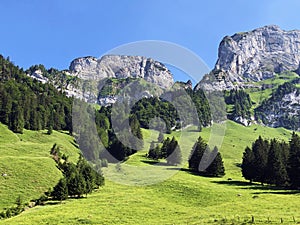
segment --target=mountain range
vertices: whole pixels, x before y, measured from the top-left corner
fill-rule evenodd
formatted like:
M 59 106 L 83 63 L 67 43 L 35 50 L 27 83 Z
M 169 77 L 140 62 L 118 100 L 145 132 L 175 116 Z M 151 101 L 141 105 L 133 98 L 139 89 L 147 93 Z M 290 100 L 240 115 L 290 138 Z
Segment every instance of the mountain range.
M 217 61 L 212 71 L 208 74 L 195 86 L 194 91 L 201 89 L 207 92 L 217 91 L 228 92 L 232 90 L 240 90 L 247 94 L 238 94 L 239 98 L 250 98 L 250 103 L 245 106 L 235 100 L 229 103 L 228 117 L 237 122 L 247 125 L 258 123 L 273 127 L 282 127 L 299 130 L 298 119 L 300 112 L 300 92 L 298 88 L 300 69 L 300 30 L 285 31 L 275 25 L 271 25 L 255 29 L 251 31 L 237 33 L 231 36 L 225 36 L 219 45 Z M 67 95 L 83 99 L 88 102 L 108 105 L 117 101 L 117 93 L 131 80 L 141 79 L 154 84 L 164 89 L 171 88 L 175 83 L 171 72 L 164 64 L 153 59 L 141 56 L 106 55 L 99 59 L 90 56 L 78 58 L 72 61 L 68 70 L 59 71 L 55 70 L 47 70 L 41 65 L 31 67 L 26 71 L 28 75 L 43 82 L 51 82 L 59 89 L 65 91 Z M 186 83 L 178 82 L 185 87 L 191 89 L 190 80 Z M 149 97 L 148 93 L 138 97 Z

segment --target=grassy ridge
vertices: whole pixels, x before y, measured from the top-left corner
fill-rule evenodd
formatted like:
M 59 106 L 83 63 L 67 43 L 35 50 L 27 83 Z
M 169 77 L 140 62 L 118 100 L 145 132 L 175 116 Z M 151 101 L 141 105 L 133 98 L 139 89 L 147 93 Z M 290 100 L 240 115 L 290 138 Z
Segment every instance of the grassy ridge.
M 266 186 L 250 185 L 242 179 L 238 165 L 241 161 L 242 154 L 246 145 L 250 145 L 253 140 L 259 135 L 268 138 L 276 138 L 288 140 L 290 132 L 284 129 L 276 129 L 258 126 L 245 127 L 229 121 L 221 151 L 224 159 L 227 175 L 223 178 L 210 178 L 196 176 L 183 169 L 166 181 L 148 186 L 132 186 L 124 185 L 111 181 L 109 174 L 116 170 L 116 166 L 111 164 L 104 172 L 107 176 L 106 185 L 86 199 L 74 200 L 69 200 L 61 204 L 36 207 L 8 220 L 0 221 L 0 224 L 127 224 L 233 224 L 242 224 L 246 221 L 250 221 L 253 214 L 256 224 L 267 224 L 268 218 L 274 224 L 279 224 L 281 217 L 286 224 L 294 224 L 293 217 L 299 222 L 300 209 L 297 207 L 300 197 L 296 194 Z M 145 154 L 150 144 L 146 142 L 145 149 L 130 157 L 126 164 L 133 166 L 143 166 L 144 176 L 151 165 L 145 161 Z M 149 131 L 143 131 L 147 141 L 158 134 Z M 191 146 L 190 139 L 180 140 L 180 145 Z M 210 129 L 206 128 L 201 134 L 208 140 Z M 162 171 L 166 173 L 173 167 L 163 167 Z M 190 130 L 190 135 L 199 135 Z M 173 134 L 179 138 L 179 132 Z M 127 168 L 122 163 L 121 168 Z
M 54 160 L 50 156 L 50 150 L 54 143 L 63 146 L 62 151 L 69 155 L 71 160 L 76 160 L 78 149 L 73 144 L 73 139 L 66 134 L 54 131 L 52 135 L 47 135 L 45 131 L 31 131 L 25 130 L 23 134 L 15 134 L 9 130 L 5 125 L 0 124 L 0 200 L 0 212 L 4 208 L 13 206 L 16 199 L 19 195 L 26 202 L 38 197 L 56 184 L 61 175 L 60 171 L 56 167 Z M 7 174 L 7 176 L 2 176 L 2 174 Z

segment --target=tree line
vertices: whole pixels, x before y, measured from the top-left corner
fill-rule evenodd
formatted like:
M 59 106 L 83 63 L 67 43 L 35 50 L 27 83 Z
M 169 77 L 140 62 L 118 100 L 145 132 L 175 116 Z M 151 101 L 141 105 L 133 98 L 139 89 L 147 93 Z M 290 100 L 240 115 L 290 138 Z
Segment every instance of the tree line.
M 60 92 L 52 85 L 47 83 L 43 84 L 27 76 L 23 70 L 16 66 L 7 59 L 0 55 L 0 122 L 7 125 L 13 132 L 22 133 L 23 129 L 36 130 L 44 129 L 67 130 L 72 134 L 72 98 L 68 98 L 64 93 Z
M 300 140 L 299 136 L 295 133 L 293 133 L 290 141 L 287 143 L 284 141 L 279 141 L 274 138 L 270 140 L 264 139 L 260 136 L 253 142 L 252 147 L 246 147 L 245 151 L 243 155 L 243 159 L 241 167 L 244 178 L 252 182 L 258 182 L 270 184 L 282 187 L 287 187 L 299 189 L 300 185 Z

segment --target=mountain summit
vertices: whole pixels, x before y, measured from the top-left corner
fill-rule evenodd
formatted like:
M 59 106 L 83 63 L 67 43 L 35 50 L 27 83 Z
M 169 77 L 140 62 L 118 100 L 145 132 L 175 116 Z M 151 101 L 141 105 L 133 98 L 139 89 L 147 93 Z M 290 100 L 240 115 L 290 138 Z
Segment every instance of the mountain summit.
M 73 60 L 70 65 L 69 69 L 72 74 L 84 80 L 100 80 L 106 78 L 142 78 L 149 82 L 153 83 L 161 87 L 165 88 L 169 88 L 174 84 L 173 78 L 171 73 L 165 65 L 153 59 L 140 56 L 114 55 L 105 55 L 99 59 L 90 56 L 78 58 Z
M 247 82 L 254 82 L 272 78 L 276 74 L 288 71 L 299 71 L 300 53 L 300 30 L 285 31 L 275 25 L 269 25 L 247 32 L 243 32 L 237 33 L 231 36 L 225 36 L 219 45 L 218 54 L 218 59 L 213 70 L 199 85 L 207 89 L 231 89 L 237 87 L 245 87 Z M 217 82 L 213 82 L 213 85 L 206 81 L 212 81 L 212 78 L 216 78 Z

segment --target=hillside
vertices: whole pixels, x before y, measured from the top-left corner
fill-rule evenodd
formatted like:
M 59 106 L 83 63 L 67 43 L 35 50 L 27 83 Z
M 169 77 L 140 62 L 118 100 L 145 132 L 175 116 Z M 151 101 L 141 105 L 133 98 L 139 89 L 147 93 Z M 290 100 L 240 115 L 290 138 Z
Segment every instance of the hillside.
M 267 26 L 253 30 L 225 37 L 220 44 L 218 58 L 215 68 L 193 89 L 190 81 L 174 83 L 171 72 L 160 62 L 141 56 L 107 55 L 99 59 L 88 56 L 73 60 L 68 70 L 47 69 L 42 65 L 35 65 L 25 71 L 12 63 L 8 58 L 0 57 L 0 200 L 0 211 L 13 206 L 19 196 L 26 202 L 39 197 L 50 188 L 56 185 L 62 175 L 49 152 L 55 142 L 73 163 L 78 157 L 80 147 L 84 157 L 103 171 L 106 185 L 87 197 L 78 199 L 72 198 L 62 202 L 51 201 L 45 205 L 32 208 L 13 218 L 0 220 L 0 224 L 183 224 L 240 224 L 253 223 L 264 224 L 268 222 L 276 224 L 283 221 L 290 223 L 300 222 L 300 210 L 296 207 L 299 200 L 298 192 L 256 183 L 250 184 L 241 175 L 241 164 L 244 150 L 260 135 L 264 138 L 289 141 L 292 130 L 299 131 L 300 99 L 299 56 L 300 31 L 285 31 L 276 26 Z M 205 141 L 214 141 L 214 145 L 223 138 L 218 126 L 227 127 L 221 150 L 227 176 L 216 178 L 200 176 L 190 171 L 185 160 L 182 170 L 167 163 L 164 156 L 159 161 L 146 158 L 151 141 L 156 140 L 159 132 L 151 129 L 162 129 L 165 137 L 175 137 L 179 142 L 182 158 L 186 160 L 189 156 L 194 142 L 200 134 Z M 210 134 L 213 128 L 215 137 L 211 139 Z M 173 90 L 167 89 L 173 85 Z
M 300 212 L 297 206 L 300 197 L 289 191 L 278 190 L 273 187 L 256 184 L 250 185 L 241 176 L 239 165 L 245 146 L 250 144 L 259 135 L 268 138 L 274 138 L 288 140 L 290 134 L 289 130 L 263 127 L 256 125 L 245 127 L 229 121 L 227 125 L 226 135 L 221 151 L 225 161 L 226 173 L 225 178 L 211 178 L 196 176 L 184 170 L 179 171 L 169 180 L 148 186 L 129 186 L 112 182 L 109 178 L 109 171 L 115 170 L 115 165 L 111 164 L 105 172 L 106 176 L 106 185 L 97 192 L 85 199 L 75 200 L 68 200 L 62 204 L 39 206 L 29 210 L 16 217 L 6 220 L 0 221 L 0 224 L 39 224 L 43 223 L 54 224 L 161 224 L 244 224 L 251 221 L 253 216 L 257 224 L 265 224 L 268 220 L 273 224 L 279 224 L 281 219 L 287 224 L 293 223 L 293 215 L 299 223 L 298 216 Z M 130 157 L 126 164 L 144 167 L 151 166 L 144 157 L 145 151 L 142 151 Z M 180 144 L 187 147 L 192 145 L 188 139 L 180 141 Z M 206 127 L 201 134 L 207 140 L 210 131 Z M 145 138 L 152 136 L 149 131 L 143 130 Z M 193 136 L 199 135 L 193 132 L 192 126 L 188 131 Z M 175 167 L 164 167 L 163 171 L 167 172 Z M 32 167 L 32 170 L 39 170 L 39 167 Z M 180 133 L 171 134 L 179 137 Z M 126 168 L 122 163 L 121 168 Z M 145 147 L 149 146 L 149 142 Z
M 24 202 L 28 202 L 33 199 L 39 198 L 48 188 L 53 187 L 61 176 L 61 172 L 57 169 L 56 164 L 50 156 L 50 150 L 54 143 L 57 143 L 61 148 L 64 153 L 70 156 L 70 160 L 76 161 L 78 157 L 78 150 L 75 146 L 73 138 L 65 133 L 54 131 L 52 135 L 47 135 L 45 130 L 35 131 L 24 130 L 23 134 L 15 134 L 9 130 L 6 126 L 0 123 L 0 175 L 1 173 L 0 182 L 0 211 L 7 207 L 13 206 L 18 196 L 22 198 Z

